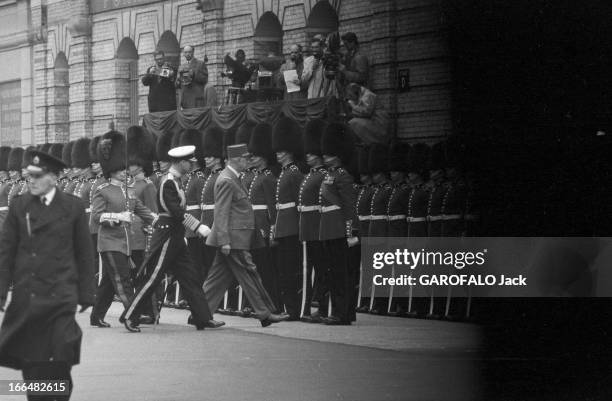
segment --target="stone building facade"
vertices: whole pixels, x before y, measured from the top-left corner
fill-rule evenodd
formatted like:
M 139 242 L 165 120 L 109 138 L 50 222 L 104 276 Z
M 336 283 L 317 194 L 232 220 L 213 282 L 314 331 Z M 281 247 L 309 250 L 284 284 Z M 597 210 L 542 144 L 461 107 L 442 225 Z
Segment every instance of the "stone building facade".
M 5 124 L 0 123 L 2 144 L 23 145 L 62 141 L 103 133 L 112 120 L 119 131 L 138 123 L 147 112 L 147 89 L 139 80 L 153 62 L 153 51 L 161 48 L 176 64 L 181 60 L 180 48 L 188 44 L 194 46 L 197 59 L 208 58 L 209 79 L 215 86 L 221 101 L 230 82 L 219 75 L 224 69 L 223 56 L 240 48 L 245 50 L 248 58 L 256 58 L 272 50 L 287 55 L 290 44 L 301 43 L 307 49 L 310 36 L 335 31 L 356 33 L 372 67 L 370 85 L 393 117 L 395 134 L 402 140 L 434 140 L 451 132 L 451 71 L 445 24 L 444 0 L 159 0 L 0 0 L 0 53 L 4 62 L 0 67 L 0 100 Z M 20 92 L 20 101 L 11 101 Z

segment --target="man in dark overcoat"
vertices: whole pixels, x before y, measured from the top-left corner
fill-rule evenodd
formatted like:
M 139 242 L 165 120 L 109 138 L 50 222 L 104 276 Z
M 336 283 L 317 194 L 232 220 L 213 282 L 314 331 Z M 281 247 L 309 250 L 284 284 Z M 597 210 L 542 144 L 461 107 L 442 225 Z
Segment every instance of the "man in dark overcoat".
M 28 192 L 13 199 L 3 229 L 0 242 L 0 304 L 5 305 L 9 287 L 13 283 L 12 297 L 5 314 L 0 331 L 0 365 L 23 371 L 24 380 L 66 380 L 69 385 L 68 394 L 55 398 L 59 400 L 68 400 L 72 385 L 70 371 L 72 366 L 79 363 L 82 332 L 74 318 L 77 305 L 81 306 L 81 313 L 94 303 L 94 256 L 83 202 L 75 196 L 64 193 L 56 188 L 57 178 L 65 164 L 56 157 L 34 150 L 29 171 Z M 29 395 L 30 400 L 38 399 Z

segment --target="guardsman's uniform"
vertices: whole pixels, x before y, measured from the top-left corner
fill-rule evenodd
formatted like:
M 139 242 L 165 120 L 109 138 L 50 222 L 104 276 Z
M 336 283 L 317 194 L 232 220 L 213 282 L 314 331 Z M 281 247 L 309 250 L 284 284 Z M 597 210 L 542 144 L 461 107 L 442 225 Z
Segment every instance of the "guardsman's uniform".
M 399 143 L 391 149 L 389 155 L 389 169 L 393 182 L 391 192 L 387 203 L 388 237 L 405 237 L 407 233 L 407 229 L 406 212 L 410 187 L 405 181 L 405 174 L 408 168 L 408 158 L 411 148 L 409 145 Z
M 98 238 L 97 249 L 101 256 L 103 276 L 96 293 L 96 302 L 90 316 L 91 325 L 101 327 L 109 327 L 108 323 L 104 322 L 104 318 L 115 294 L 126 308 L 131 304 L 134 294 L 134 286 L 130 272 L 131 267 L 130 260 L 132 250 L 131 213 L 135 214 L 148 224 L 153 224 L 155 217 L 152 212 L 148 209 L 122 181 L 111 179 L 108 183 L 100 185 L 95 192 L 92 203 L 92 219 L 98 223 Z M 98 155 L 105 176 L 110 176 L 113 172 L 125 169 L 126 142 L 123 135 L 114 131 L 110 131 L 103 136 L 100 143 Z
M 299 241 L 299 214 L 297 209 L 300 185 L 303 179 L 303 175 L 295 163 L 291 162 L 283 166 L 277 180 L 275 201 L 277 211 L 274 229 L 274 239 L 278 242 L 277 253 L 277 264 L 279 272 L 281 298 L 290 320 L 299 320 L 300 314 L 302 281 L 302 246 Z M 301 156 L 302 150 L 302 138 L 301 129 L 295 121 L 283 116 L 273 128 L 272 137 L 272 147 L 275 152 L 288 152 L 293 160 Z
M 461 236 L 463 234 L 464 224 L 464 213 L 466 190 L 464 182 L 459 179 L 454 180 L 450 180 L 446 182 L 446 192 L 445 192 L 442 204 L 442 236 L 451 237 Z
M 0 146 L 0 171 L 7 175 L 1 179 L 0 184 L 0 230 L 2 227 L 5 219 L 8 213 L 8 193 L 10 190 L 10 181 L 8 177 L 8 161 L 11 148 L 7 146 Z
M 429 196 L 427 213 L 428 227 L 428 236 L 433 237 L 438 237 L 442 235 L 443 204 L 447 189 L 447 187 L 444 182 L 444 153 L 442 143 L 437 143 L 432 147 L 430 159 L 430 165 L 431 179 L 428 184 L 429 188 Z
M 333 315 L 323 319 L 324 323 L 334 325 L 350 325 L 354 311 L 351 311 L 352 282 L 350 273 L 348 240 L 353 238 L 353 228 L 356 219 L 355 204 L 354 180 L 350 173 L 343 167 L 333 167 L 329 166 L 319 191 L 319 202 L 321 206 L 321 215 L 319 235 L 319 239 L 324 242 L 325 259 L 329 261 L 329 284 L 333 309 Z M 339 123 L 331 123 L 324 130 L 321 145 L 322 155 L 333 156 L 338 156 L 343 164 L 347 164 L 354 149 L 351 142 L 354 135 L 347 126 Z
M 318 313 L 314 317 L 314 322 L 320 322 L 322 317 L 327 317 L 328 307 L 328 280 L 327 265 L 324 256 L 323 242 L 319 240 L 321 215 L 321 208 L 319 196 L 320 187 L 328 172 L 324 166 L 312 167 L 301 183 L 298 204 L 298 211 L 300 215 L 300 226 L 299 239 L 306 243 L 306 255 L 307 269 L 306 286 L 307 294 L 303 308 L 304 317 L 306 321 L 310 321 L 310 306 L 313 300 L 319 303 Z M 314 283 L 311 289 L 312 275 L 314 271 Z
M 425 237 L 428 235 L 427 222 L 427 216 L 430 193 L 429 195 L 427 184 L 423 183 L 411 186 L 409 194 L 406 213 L 407 215 L 407 237 Z
M 68 168 L 70 171 L 73 166 L 72 157 L 72 150 L 74 145 L 76 141 L 74 140 L 65 144 L 62 150 L 62 159 Z M 77 181 L 74 176 L 73 178 L 71 171 L 69 175 L 64 182 L 61 188 L 62 191 L 69 194 L 73 194 Z

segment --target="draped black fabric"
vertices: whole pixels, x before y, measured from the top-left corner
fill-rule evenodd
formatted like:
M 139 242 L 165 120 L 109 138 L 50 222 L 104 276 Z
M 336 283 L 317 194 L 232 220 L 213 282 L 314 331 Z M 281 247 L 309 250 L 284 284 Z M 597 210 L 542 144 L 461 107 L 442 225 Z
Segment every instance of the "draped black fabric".
M 178 132 L 186 128 L 198 129 L 202 131 L 212 124 L 216 125 L 225 130 L 235 129 L 247 120 L 256 123 L 265 122 L 274 124 L 283 114 L 304 126 L 308 120 L 316 118 L 324 118 L 337 113 L 338 107 L 338 101 L 332 97 L 309 99 L 268 103 L 263 102 L 234 105 L 225 105 L 218 107 L 210 107 L 161 112 L 146 114 L 143 119 L 143 125 L 151 132 L 159 135 L 163 132 Z

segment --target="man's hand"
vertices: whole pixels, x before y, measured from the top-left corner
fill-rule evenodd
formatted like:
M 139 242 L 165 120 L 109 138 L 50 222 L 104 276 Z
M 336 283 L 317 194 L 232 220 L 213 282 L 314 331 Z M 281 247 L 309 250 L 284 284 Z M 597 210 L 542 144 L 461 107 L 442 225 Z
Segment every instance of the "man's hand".
M 222 254 L 227 255 L 225 256 L 229 255 L 229 254 L 231 250 L 231 246 L 229 244 L 221 246 L 221 250 Z
M 359 239 L 360 238 L 352 236 L 354 237 L 348 237 L 347 240 L 348 247 L 350 248 L 358 244 L 359 243 Z
M 88 308 L 92 306 L 91 304 L 80 304 L 79 314 L 80 313 L 81 313 L 85 312 Z
M 210 234 L 211 230 L 207 225 L 201 224 L 197 229 L 197 234 L 204 238 L 208 236 Z

